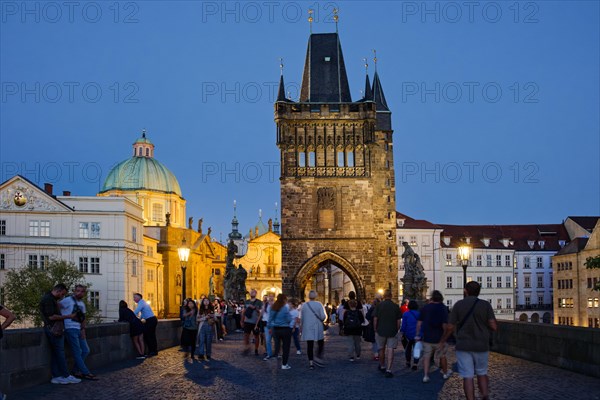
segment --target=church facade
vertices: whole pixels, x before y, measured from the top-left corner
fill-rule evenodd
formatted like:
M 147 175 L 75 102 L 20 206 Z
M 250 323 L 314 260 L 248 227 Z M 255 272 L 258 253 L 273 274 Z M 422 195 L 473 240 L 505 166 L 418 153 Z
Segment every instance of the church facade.
M 341 269 L 351 280 L 360 298 L 367 298 L 384 289 L 391 289 L 395 298 L 398 294 L 398 284 L 394 169 L 391 115 L 376 71 L 371 85 L 367 74 L 363 99 L 352 102 L 338 33 L 310 34 L 299 102 L 286 98 L 284 80 L 282 74 L 275 110 L 275 121 L 277 128 L 277 145 L 280 151 L 281 175 L 280 184 L 281 196 L 282 288 L 287 295 L 303 297 L 313 275 L 331 266 Z

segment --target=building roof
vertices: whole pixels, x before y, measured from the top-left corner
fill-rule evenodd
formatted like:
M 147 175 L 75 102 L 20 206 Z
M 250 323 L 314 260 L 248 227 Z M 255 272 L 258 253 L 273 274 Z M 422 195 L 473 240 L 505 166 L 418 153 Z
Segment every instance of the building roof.
M 588 242 L 589 238 L 588 238 L 579 237 L 574 239 L 568 244 L 566 246 L 556 253 L 557 256 L 560 255 L 570 254 L 577 253 L 583 250 Z
M 597 222 L 600 217 L 596 216 L 569 216 L 568 219 L 570 219 L 576 223 L 584 229 L 591 233 L 596 225 Z
M 390 111 L 386 101 L 382 86 L 377 71 L 376 71 L 374 75 L 373 82 L 373 87 L 372 91 L 374 100 L 376 104 L 376 111 Z
M 510 225 L 451 225 L 439 224 L 443 230 L 442 237 L 450 237 L 450 242 L 447 246 L 443 239 L 440 246 L 447 248 L 450 247 L 458 247 L 464 243 L 464 238 L 470 238 L 470 245 L 475 248 L 509 249 L 519 251 L 559 251 L 569 240 L 568 234 L 563 224 Z M 484 239 L 489 239 L 489 245 L 486 247 Z M 506 241 L 508 245 L 504 245 Z
M 301 88 L 300 102 L 325 103 L 347 103 L 352 101 L 348 83 L 344 60 L 338 33 L 319 33 L 317 34 L 311 34 L 309 38 Z
M 418 220 L 406 215 L 396 211 L 396 218 L 405 220 L 403 226 L 398 226 L 398 229 L 441 229 L 441 227 L 430 222 L 426 220 Z
M 181 197 L 182 195 L 178 181 L 173 173 L 165 166 L 153 157 L 153 152 L 142 155 L 135 151 L 134 156 L 121 162 L 111 169 L 108 174 L 100 193 L 102 193 L 113 190 L 130 191 L 135 191 L 144 190 L 175 194 Z M 133 145 L 135 150 L 137 146 L 146 144 L 153 146 L 149 139 L 146 138 L 146 134 L 144 129 L 142 136 Z

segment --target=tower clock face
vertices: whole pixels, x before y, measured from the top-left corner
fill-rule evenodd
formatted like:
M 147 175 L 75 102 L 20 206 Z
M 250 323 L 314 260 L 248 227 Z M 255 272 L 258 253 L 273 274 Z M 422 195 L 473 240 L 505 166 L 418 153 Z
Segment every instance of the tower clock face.
M 24 206 L 27 202 L 27 198 L 24 194 L 24 193 L 20 191 L 16 191 L 14 197 L 14 203 L 15 205 L 20 207 Z

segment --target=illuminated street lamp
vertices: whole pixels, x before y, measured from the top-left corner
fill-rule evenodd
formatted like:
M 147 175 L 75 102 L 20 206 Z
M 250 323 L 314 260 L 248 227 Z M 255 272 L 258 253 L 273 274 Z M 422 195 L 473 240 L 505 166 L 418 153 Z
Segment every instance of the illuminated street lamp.
M 470 246 L 463 244 L 458 249 L 458 257 L 461 262 L 461 265 L 463 269 L 463 290 L 466 286 L 467 280 L 467 269 L 469 261 L 471 250 Z
M 182 303 L 186 297 L 186 274 L 187 264 L 189 257 L 190 252 L 190 248 L 186 244 L 185 236 L 182 241 L 182 245 L 178 249 L 178 253 L 182 271 Z

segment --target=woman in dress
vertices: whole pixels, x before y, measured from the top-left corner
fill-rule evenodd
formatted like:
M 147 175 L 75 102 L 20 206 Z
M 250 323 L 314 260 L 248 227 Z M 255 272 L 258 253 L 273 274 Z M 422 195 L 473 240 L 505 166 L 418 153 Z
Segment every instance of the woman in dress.
M 145 359 L 144 351 L 143 330 L 144 329 L 143 324 L 140 319 L 136 317 L 136 316 L 132 310 L 128 308 L 128 304 L 122 299 L 119 304 L 119 322 L 128 322 L 130 327 L 130 336 L 134 345 L 134 346 L 138 353 L 137 359 Z
M 215 322 L 214 315 L 214 310 L 208 298 L 204 298 L 202 301 L 197 314 L 197 320 L 199 324 L 198 337 L 199 344 L 198 353 L 200 359 L 211 360 L 211 349 L 214 326 Z
M 287 297 L 283 294 L 278 294 L 276 300 L 270 308 L 267 326 L 269 333 L 273 338 L 275 345 L 274 354 L 278 356 L 280 347 L 282 347 L 282 364 L 281 369 L 287 370 L 291 368 L 288 363 L 292 332 L 291 327 L 290 329 L 291 317 L 287 305 Z
M 323 324 L 326 318 L 325 310 L 321 302 L 316 301 L 317 293 L 312 289 L 309 293 L 309 301 L 303 304 L 301 311 L 301 330 L 302 340 L 307 341 L 307 354 L 309 361 L 309 368 L 314 370 L 314 365 L 321 367 L 325 365 L 322 359 L 324 344 L 324 329 Z M 314 343 L 316 340 L 318 348 L 316 358 L 314 355 Z
M 198 312 L 195 301 L 189 298 L 184 308 L 184 311 L 182 315 L 183 320 L 182 339 L 181 345 L 186 351 L 189 346 L 190 348 L 190 356 L 193 360 L 196 348 L 196 338 L 198 334 L 198 329 L 197 314 Z

